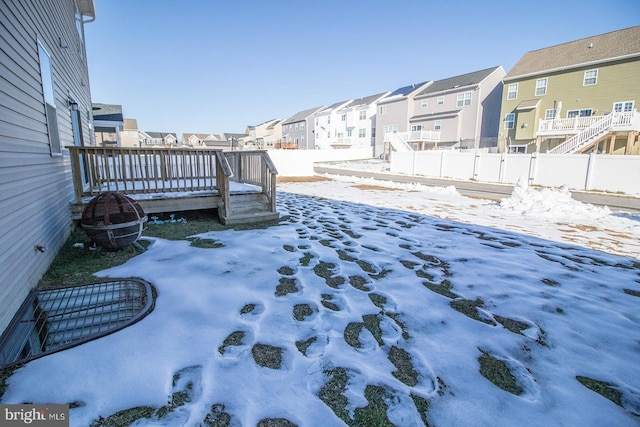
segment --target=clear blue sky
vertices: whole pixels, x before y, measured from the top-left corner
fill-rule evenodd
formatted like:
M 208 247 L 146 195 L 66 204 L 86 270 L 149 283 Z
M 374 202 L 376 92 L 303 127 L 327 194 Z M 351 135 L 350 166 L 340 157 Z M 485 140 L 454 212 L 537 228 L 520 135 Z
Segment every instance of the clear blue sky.
M 371 95 L 414 83 L 445 78 L 500 65 L 508 71 L 525 52 L 640 24 L 640 0 L 539 0 L 535 2 L 512 1 L 342 0 L 307 1 L 303 0 L 96 0 L 96 21 L 86 25 L 86 40 L 93 103 L 122 104 L 125 117 L 137 119 L 140 129 L 148 131 L 209 133 L 244 132 L 247 125 L 254 125 L 276 118 L 286 119 L 299 111 L 344 100 Z

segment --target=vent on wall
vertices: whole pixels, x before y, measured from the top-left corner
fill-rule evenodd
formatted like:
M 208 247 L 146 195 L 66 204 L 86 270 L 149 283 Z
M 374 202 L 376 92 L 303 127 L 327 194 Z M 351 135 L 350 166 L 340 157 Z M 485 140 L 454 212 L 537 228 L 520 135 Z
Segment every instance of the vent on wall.
M 153 298 L 150 283 L 140 279 L 120 279 L 87 285 L 45 290 L 35 290 L 31 292 L 10 324 L 0 338 L 0 366 L 10 365 L 30 360 L 75 346 L 122 329 L 140 320 L 152 310 Z

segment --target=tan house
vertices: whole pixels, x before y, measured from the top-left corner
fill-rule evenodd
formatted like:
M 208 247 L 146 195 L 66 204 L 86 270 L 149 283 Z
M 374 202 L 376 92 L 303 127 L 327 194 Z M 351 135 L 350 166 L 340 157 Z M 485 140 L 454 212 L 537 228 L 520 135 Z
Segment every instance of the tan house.
M 139 131 L 139 142 L 141 147 L 171 147 L 176 145 L 178 140 L 176 133 L 151 132 Z
M 498 143 L 500 152 L 514 152 L 583 153 L 640 154 L 640 143 L 638 136 L 640 129 L 640 117 L 637 110 L 637 104 L 640 98 L 640 25 L 630 28 L 590 37 L 526 53 L 505 76 L 502 100 L 501 123 Z
M 139 138 L 139 131 L 136 119 L 125 118 L 123 123 L 123 127 L 120 133 L 120 147 L 140 147 Z

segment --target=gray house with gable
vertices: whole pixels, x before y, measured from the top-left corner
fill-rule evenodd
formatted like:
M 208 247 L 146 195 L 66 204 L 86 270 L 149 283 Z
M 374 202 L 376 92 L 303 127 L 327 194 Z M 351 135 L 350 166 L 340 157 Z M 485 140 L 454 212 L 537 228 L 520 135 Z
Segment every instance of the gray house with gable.
M 282 139 L 279 145 L 281 148 L 298 149 L 315 149 L 314 138 L 315 130 L 312 118 L 315 113 L 325 107 L 321 106 L 301 111 L 282 122 Z

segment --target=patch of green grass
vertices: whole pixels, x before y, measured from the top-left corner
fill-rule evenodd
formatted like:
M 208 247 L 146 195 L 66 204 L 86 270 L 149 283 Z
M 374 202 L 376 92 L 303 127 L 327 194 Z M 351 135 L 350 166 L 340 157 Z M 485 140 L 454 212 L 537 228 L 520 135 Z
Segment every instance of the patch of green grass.
M 303 255 L 303 257 L 299 259 L 299 262 L 301 266 L 307 266 L 311 263 L 310 262 L 314 257 L 311 253 L 307 252 L 306 251 Z
M 376 271 L 372 264 L 366 261 L 360 260 L 356 260 L 356 263 L 364 272 L 369 273 L 375 273 Z
M 221 404 L 215 404 L 211 406 L 211 409 L 203 421 L 204 425 L 211 427 L 229 427 L 231 424 L 231 416 L 225 410 L 225 406 Z
M 370 332 L 381 347 L 385 345 L 382 339 L 382 331 L 380 325 L 381 320 L 379 314 L 371 314 L 362 316 L 363 322 L 364 327 Z
M 308 317 L 314 314 L 313 310 L 309 304 L 296 304 L 293 308 L 293 316 L 295 320 L 299 321 L 303 321 Z
M 234 331 L 224 340 L 222 345 L 218 348 L 219 354 L 223 355 L 228 347 L 233 346 L 238 346 L 242 345 L 242 341 L 245 335 L 245 331 Z
M 389 361 L 398 369 L 391 374 L 400 381 L 409 386 L 412 387 L 418 384 L 418 373 L 413 366 L 410 354 L 403 349 L 395 346 L 392 346 L 389 351 L 388 356 Z
M 152 417 L 155 411 L 155 408 L 147 406 L 141 406 L 122 410 L 106 418 L 101 417 L 92 423 L 90 427 L 117 427 L 128 426 L 139 420 Z
M 296 280 L 294 278 L 282 277 L 279 280 L 279 284 L 276 288 L 275 295 L 278 296 L 284 296 L 288 294 L 298 292 L 299 290 L 296 284 Z
M 342 250 L 338 250 L 335 252 L 337 252 L 339 259 L 343 261 L 354 262 L 356 261 L 356 258 L 353 257 L 348 254 L 347 253 L 346 251 Z
M 252 353 L 254 360 L 258 365 L 272 369 L 280 369 L 282 362 L 282 355 L 283 349 L 281 348 L 265 344 L 255 344 L 252 348 Z
M 383 296 L 376 293 L 370 293 L 369 296 L 370 299 L 374 305 L 382 310 L 384 310 L 384 306 L 387 302 L 387 298 Z
M 480 350 L 482 354 L 478 359 L 480 366 L 480 373 L 495 385 L 500 388 L 515 395 L 520 395 L 524 392 L 523 388 L 518 385 L 508 366 L 504 361 L 497 359 L 486 352 L 482 350 Z
M 196 237 L 188 237 L 186 240 L 190 241 L 190 246 L 206 249 L 219 248 L 224 247 L 224 245 L 218 242 L 213 239 L 209 239 Z
M 494 318 L 508 330 L 514 333 L 521 334 L 523 330 L 530 328 L 530 325 L 526 323 L 511 319 L 497 315 L 494 315 Z
M 411 396 L 412 400 L 413 400 L 417 410 L 421 417 L 422 421 L 426 427 L 430 427 L 430 423 L 428 422 L 427 415 L 429 407 L 429 401 L 423 398 L 412 393 Z
M 269 418 L 260 420 L 255 427 L 297 427 L 297 425 L 290 421 L 284 418 Z
M 618 390 L 615 389 L 613 384 L 606 382 L 582 376 L 576 376 L 576 378 L 582 385 L 610 400 L 619 406 L 622 406 L 622 393 Z
M 319 261 L 313 268 L 314 273 L 318 276 L 326 280 L 332 277 L 335 269 L 336 268 L 336 264 L 331 263 L 323 261 Z
M 495 321 L 494 323 L 491 319 L 487 319 L 480 316 L 477 309 L 483 307 L 484 303 L 481 298 L 477 298 L 474 300 L 458 299 L 450 302 L 451 307 L 460 312 L 468 317 L 481 322 L 495 326 Z
M 277 269 L 278 273 L 281 274 L 285 276 L 290 276 L 295 274 L 295 273 L 294 269 L 288 266 L 283 266 Z
M 347 408 L 348 400 L 344 394 L 348 381 L 348 374 L 346 368 L 339 367 L 325 372 L 328 378 L 327 382 L 323 386 L 318 393 L 318 396 L 322 402 L 326 404 L 335 414 L 339 418 L 349 425 L 351 421 Z
M 321 304 L 325 307 L 334 311 L 340 311 L 340 307 L 336 304 L 330 301 L 333 299 L 332 295 L 328 294 L 323 294 L 321 295 L 322 299 Z
M 361 332 L 364 327 L 364 324 L 360 322 L 350 322 L 345 328 L 343 335 L 345 342 L 352 347 L 356 349 L 361 348 L 361 344 L 359 340 L 359 336 Z
M 370 291 L 370 287 L 364 286 L 369 283 L 369 280 L 361 276 L 355 275 L 352 276 L 349 276 L 349 282 L 351 286 L 355 288 L 364 292 L 366 292 Z
M 423 285 L 432 291 L 448 298 L 453 299 L 457 298 L 459 296 L 452 292 L 452 285 L 449 280 L 445 279 L 440 284 L 436 284 L 430 281 L 426 282 L 422 282 Z
M 306 353 L 308 349 L 311 345 L 317 341 L 317 337 L 312 337 L 304 341 L 296 341 L 295 345 L 298 350 L 301 353 L 306 356 Z
M 378 427 L 395 427 L 389 420 L 386 413 L 388 406 L 385 402 L 385 398 L 391 397 L 387 391 L 382 386 L 367 385 L 364 394 L 368 402 L 367 406 L 363 408 L 358 408 L 355 410 L 353 423 L 351 425 L 357 426 Z
M 245 304 L 240 311 L 241 316 L 242 315 L 250 313 L 256 308 L 256 304 Z
M 283 249 L 289 252 L 293 252 L 295 251 L 295 247 L 291 245 L 287 245 L 289 244 L 283 246 Z

